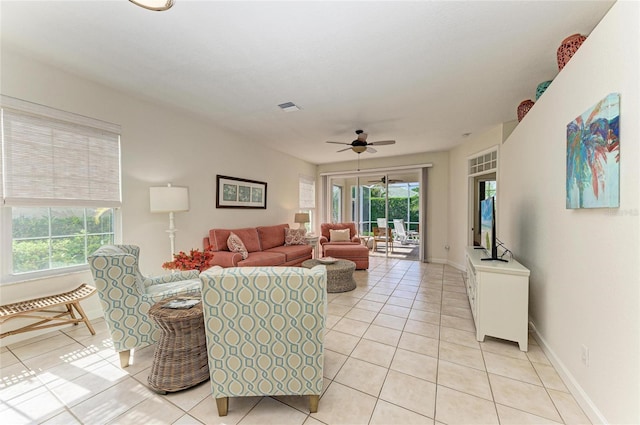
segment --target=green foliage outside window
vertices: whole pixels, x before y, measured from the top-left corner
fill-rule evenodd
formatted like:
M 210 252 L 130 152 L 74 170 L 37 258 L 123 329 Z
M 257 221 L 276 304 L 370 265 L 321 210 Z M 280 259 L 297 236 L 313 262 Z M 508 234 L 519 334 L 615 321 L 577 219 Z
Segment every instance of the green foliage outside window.
M 419 219 L 419 196 L 416 195 L 409 198 L 409 215 L 407 213 L 407 197 L 389 197 L 389 227 L 393 228 L 393 219 L 403 219 L 407 222 L 411 222 L 409 230 L 416 230 Z M 377 226 L 376 222 L 377 218 L 381 218 L 385 217 L 385 197 L 380 198 L 371 198 L 371 213 L 373 225 Z M 410 220 L 407 220 L 408 215 Z
M 45 270 L 49 268 L 49 240 L 35 239 L 37 240 L 13 240 L 13 269 L 15 273 L 19 273 L 29 271 Z
M 337 223 L 342 221 L 342 187 L 335 185 L 332 188 L 332 222 Z
M 114 231 L 113 210 L 108 208 L 95 209 L 87 208 L 12 208 L 12 230 L 13 240 L 12 245 L 13 267 L 13 273 L 21 273 L 66 267 L 85 264 L 87 256 L 104 244 L 114 243 Z

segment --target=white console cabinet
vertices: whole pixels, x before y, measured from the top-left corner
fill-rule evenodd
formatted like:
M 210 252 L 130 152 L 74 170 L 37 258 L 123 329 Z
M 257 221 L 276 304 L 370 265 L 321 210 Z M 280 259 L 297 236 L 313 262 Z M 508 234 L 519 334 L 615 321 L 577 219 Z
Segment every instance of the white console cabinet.
M 484 250 L 467 247 L 466 252 L 467 284 L 467 292 L 476 328 L 476 340 L 484 341 L 485 335 L 518 342 L 521 351 L 528 351 L 528 293 L 530 271 L 515 260 L 507 262 L 493 261 L 482 261 L 487 255 Z

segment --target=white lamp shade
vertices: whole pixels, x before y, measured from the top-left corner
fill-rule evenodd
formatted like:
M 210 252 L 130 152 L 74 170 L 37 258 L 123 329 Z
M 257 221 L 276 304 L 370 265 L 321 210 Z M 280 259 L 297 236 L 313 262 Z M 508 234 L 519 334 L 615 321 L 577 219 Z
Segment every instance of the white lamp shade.
M 295 215 L 294 222 L 297 223 L 308 223 L 310 220 L 309 214 L 307 213 L 296 213 Z
M 150 187 L 150 212 L 154 213 L 171 212 L 181 212 L 189 210 L 189 202 L 188 187 L 183 187 L 166 186 L 164 187 Z

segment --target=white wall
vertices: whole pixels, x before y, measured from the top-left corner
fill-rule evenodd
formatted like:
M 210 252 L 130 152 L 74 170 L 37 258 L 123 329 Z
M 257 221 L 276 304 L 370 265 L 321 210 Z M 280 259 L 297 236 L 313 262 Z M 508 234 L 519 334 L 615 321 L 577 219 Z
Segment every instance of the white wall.
M 2 94 L 111 122 L 121 125 L 123 206 L 121 210 L 122 242 L 141 246 L 141 268 L 144 274 L 161 274 L 161 264 L 169 259 L 168 214 L 150 214 L 149 209 L 149 187 L 170 182 L 177 186 L 188 186 L 190 193 L 190 212 L 176 213 L 176 250 L 202 248 L 202 239 L 211 227 L 238 227 L 286 223 L 298 227 L 293 222 L 294 213 L 298 210 L 298 178 L 300 174 L 315 176 L 316 166 L 240 138 L 181 110 L 167 108 L 125 94 L 26 57 L 3 47 L 2 56 Z M 215 209 L 215 174 L 225 175 L 267 182 L 267 210 Z M 2 286 L 2 304 L 75 288 L 81 282 L 93 282 L 89 272 L 62 277 Z M 96 296 L 83 306 L 93 317 L 102 315 Z M 2 345 L 11 343 L 15 337 L 2 339 Z
M 359 169 L 363 171 L 388 167 L 424 164 L 434 164 L 428 171 L 427 194 L 427 262 L 447 263 L 448 252 L 445 248 L 448 243 L 447 235 L 449 186 L 448 182 L 449 168 L 449 152 L 428 152 L 419 154 L 389 157 L 374 157 L 360 160 Z M 318 172 L 354 171 L 358 169 L 358 161 L 347 161 L 333 164 L 323 164 L 318 166 Z
M 616 3 L 501 148 L 498 214 L 498 231 L 521 262 L 531 270 L 530 287 L 530 315 L 532 323 L 553 360 L 578 393 L 582 393 L 592 420 L 613 423 L 640 423 L 640 286 L 639 211 L 640 73 L 640 3 L 621 1 Z M 566 125 L 611 92 L 620 93 L 620 208 L 565 210 L 566 146 Z M 581 345 L 589 348 L 589 366 L 581 363 Z

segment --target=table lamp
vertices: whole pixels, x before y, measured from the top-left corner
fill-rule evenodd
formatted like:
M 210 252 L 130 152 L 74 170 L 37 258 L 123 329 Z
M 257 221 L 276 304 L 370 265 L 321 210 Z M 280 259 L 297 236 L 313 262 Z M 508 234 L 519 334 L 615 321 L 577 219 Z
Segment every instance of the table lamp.
M 309 213 L 297 213 L 296 212 L 294 221 L 295 223 L 299 223 L 299 229 L 306 228 L 305 224 L 309 222 L 310 222 L 310 220 Z

